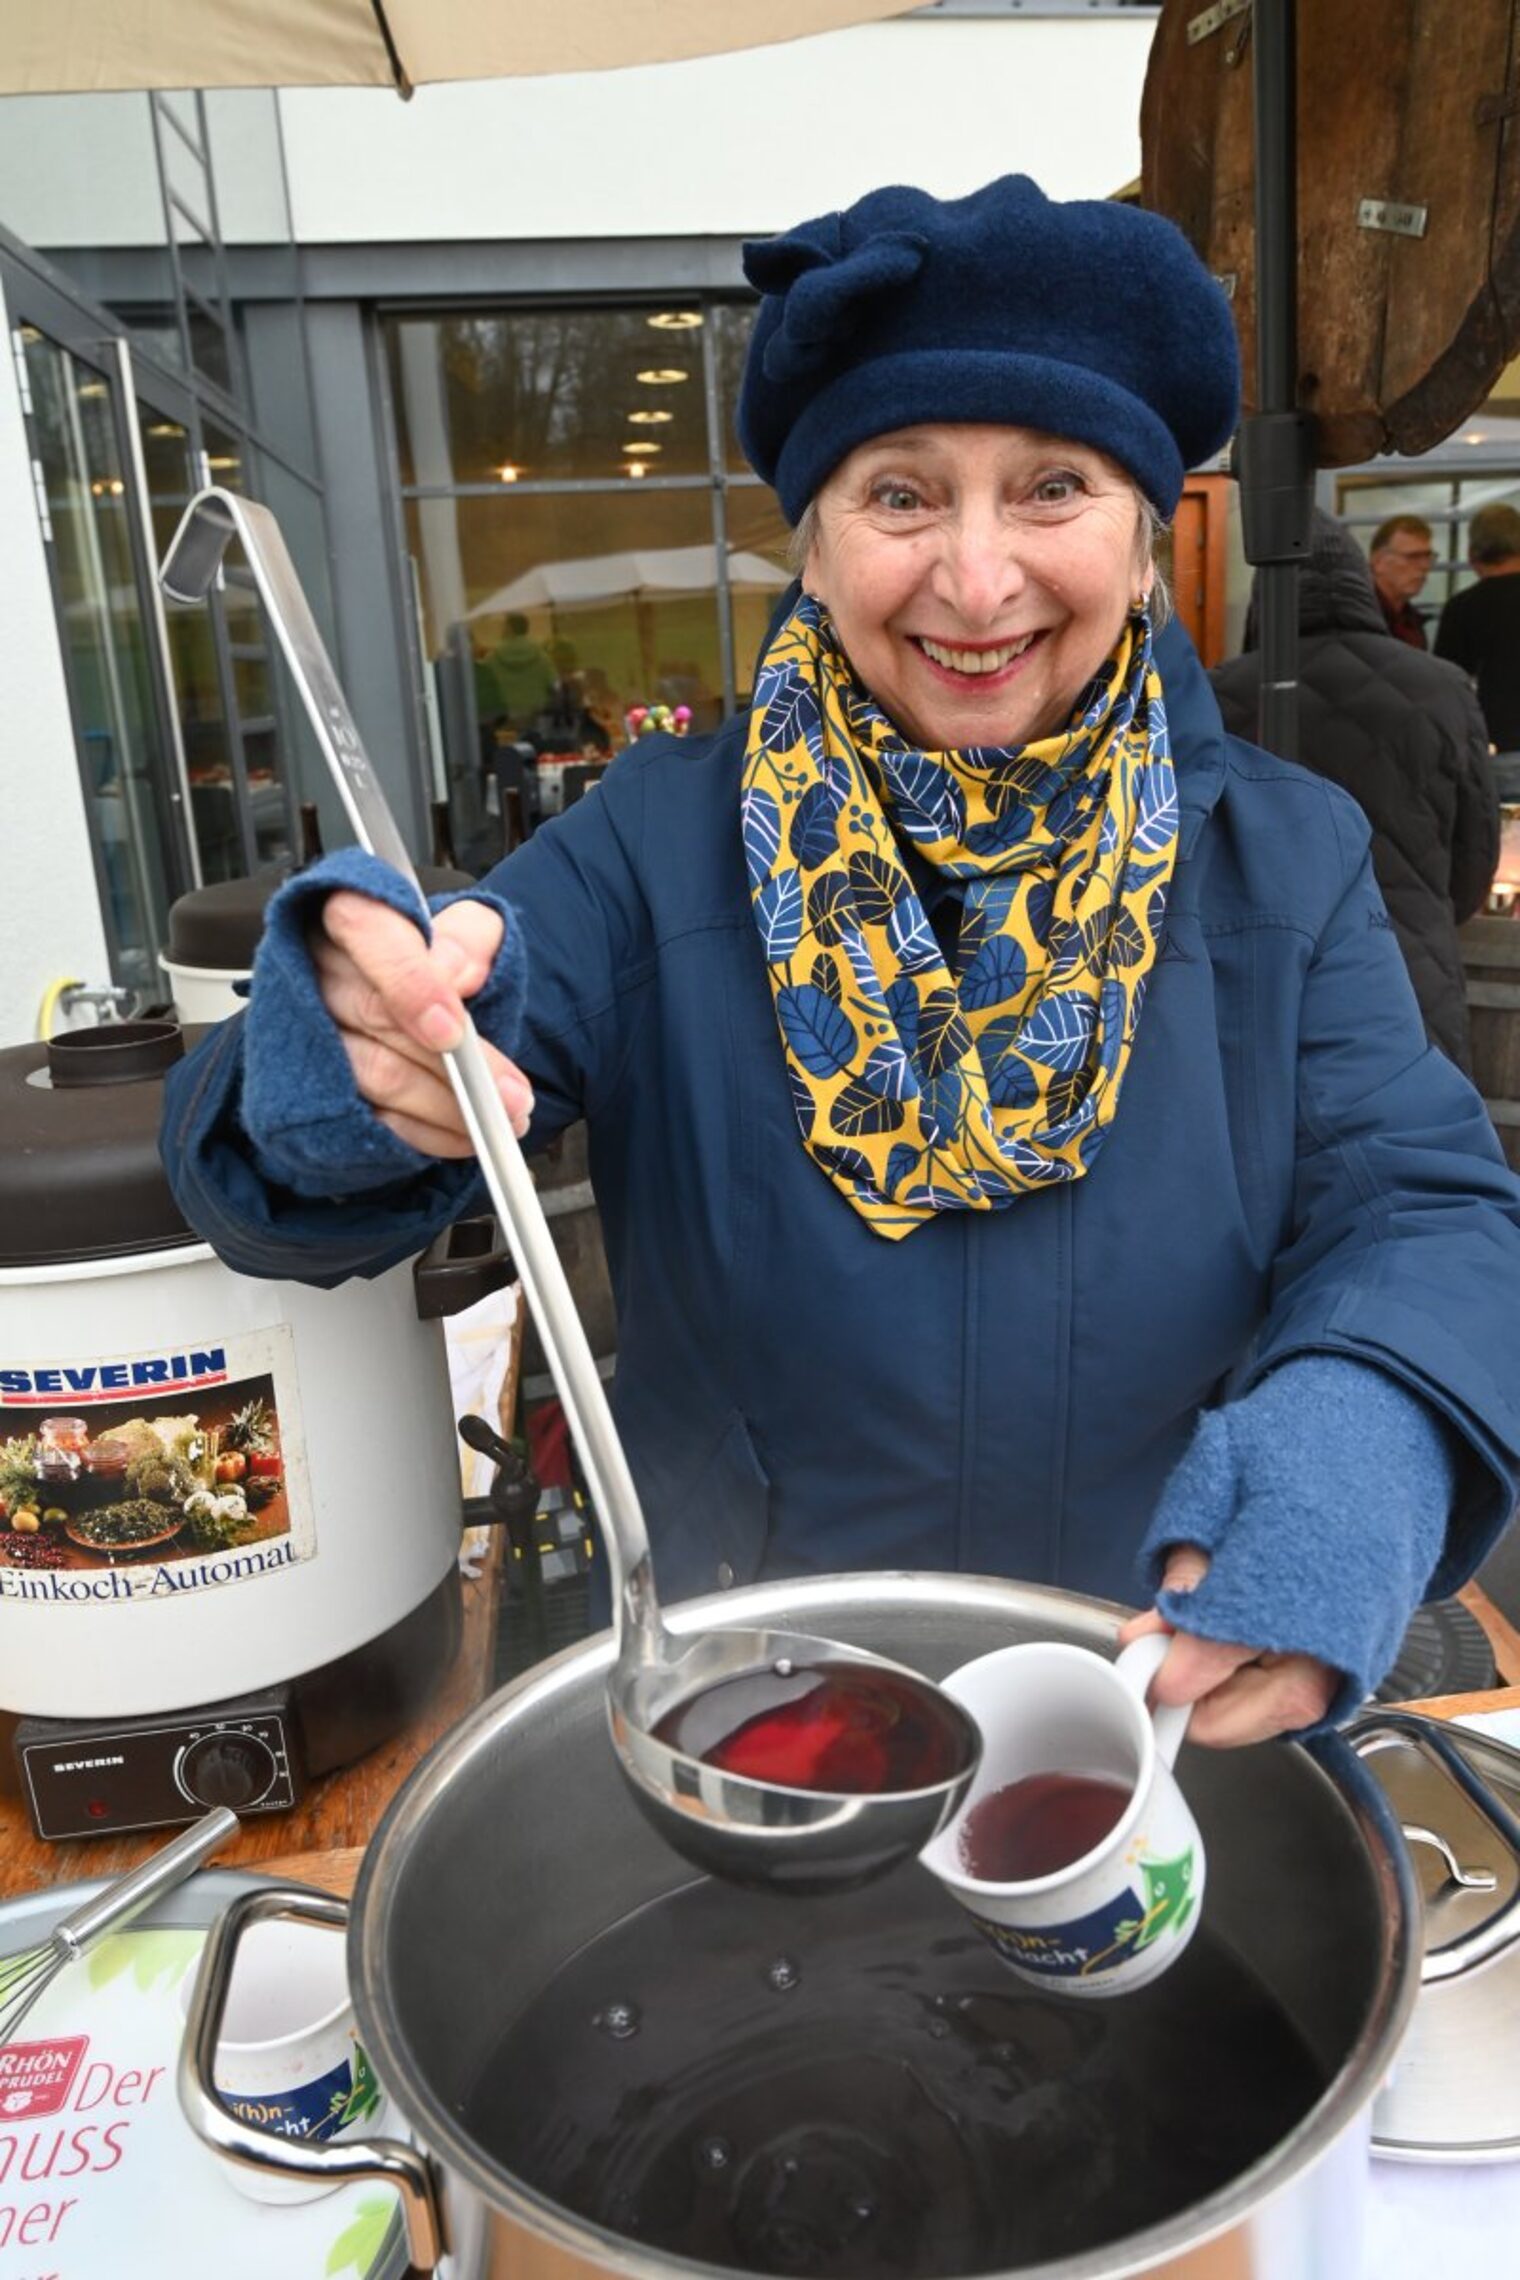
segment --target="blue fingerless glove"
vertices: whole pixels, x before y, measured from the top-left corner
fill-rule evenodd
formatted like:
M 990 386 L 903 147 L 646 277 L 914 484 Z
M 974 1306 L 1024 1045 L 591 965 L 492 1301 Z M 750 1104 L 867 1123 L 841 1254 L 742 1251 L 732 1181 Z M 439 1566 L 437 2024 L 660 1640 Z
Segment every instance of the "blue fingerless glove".
M 1383 1369 L 1344 1357 L 1313 1353 L 1282 1364 L 1242 1398 L 1202 1414 L 1191 1444 L 1165 1486 L 1141 1553 L 1147 1595 L 1177 1629 L 1218 1641 L 1313 1656 L 1343 1674 L 1324 1725 L 1350 1717 L 1390 1667 L 1442 1552 L 1458 1479 L 1457 1437 L 1432 1407 Z M 1211 1554 L 1210 1572 L 1190 1593 L 1159 1590 L 1167 1549 L 1187 1541 Z
M 364 851 L 350 847 L 292 876 L 271 900 L 255 962 L 244 1035 L 244 1081 L 239 1115 L 259 1174 L 305 1199 L 357 1195 L 427 1175 L 435 1191 L 455 1180 L 462 1204 L 478 1177 L 473 1159 L 445 1164 L 414 1149 L 387 1128 L 358 1094 L 340 1034 L 322 1002 L 305 938 L 327 896 L 341 887 L 366 894 L 409 917 L 426 933 L 413 891 L 396 871 Z M 432 900 L 433 912 L 463 898 L 483 902 L 503 916 L 505 931 L 491 975 L 470 1004 L 476 1025 L 509 1054 L 517 1039 L 524 997 L 525 961 L 520 930 L 509 907 L 499 897 L 474 888 Z

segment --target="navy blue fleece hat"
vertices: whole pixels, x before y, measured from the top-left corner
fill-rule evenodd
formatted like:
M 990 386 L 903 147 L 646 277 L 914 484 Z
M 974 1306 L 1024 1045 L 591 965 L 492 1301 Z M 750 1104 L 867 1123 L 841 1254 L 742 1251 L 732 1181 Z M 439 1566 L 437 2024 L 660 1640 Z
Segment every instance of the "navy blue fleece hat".
M 1185 469 L 1216 454 L 1234 430 L 1238 409 L 1238 351 L 1229 303 L 1177 228 L 1159 216 L 1112 201 L 1053 202 L 1027 177 L 1012 174 L 958 200 L 942 201 L 909 186 L 875 190 L 851 207 L 744 248 L 745 274 L 762 294 L 740 392 L 737 429 L 750 464 L 774 488 L 793 523 L 840 460 L 868 438 L 923 421 L 1022 425 L 1101 448 L 1130 473 L 1164 518 L 1176 507 Z

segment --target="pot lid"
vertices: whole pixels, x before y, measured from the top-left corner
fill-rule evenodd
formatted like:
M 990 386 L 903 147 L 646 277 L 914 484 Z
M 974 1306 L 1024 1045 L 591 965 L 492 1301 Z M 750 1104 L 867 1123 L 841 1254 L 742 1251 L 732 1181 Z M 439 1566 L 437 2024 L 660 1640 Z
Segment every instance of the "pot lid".
M 245 878 L 217 882 L 180 896 L 170 908 L 166 958 L 180 966 L 246 974 L 251 968 L 270 899 L 292 874 L 288 865 L 277 865 Z M 417 874 L 428 896 L 459 892 L 477 883 L 468 872 L 438 867 L 422 867 Z
M 109 1258 L 196 1242 L 174 1204 L 157 1150 L 165 1074 L 183 1054 L 185 1036 L 174 1022 L 108 1024 L 0 1052 L 0 1269 Z
M 1459 2163 L 1520 2161 L 1520 2079 L 1513 2062 L 1520 2025 L 1520 1946 L 1512 1946 L 1469 1974 L 1425 1987 L 1395 2068 L 1373 2107 L 1373 2147 L 1384 2159 Z M 1425 1901 L 1427 1946 L 1435 1946 L 1486 1922 L 1515 1898 L 1520 1872 L 1497 1833 L 1448 1779 L 1410 1748 L 1380 1749 L 1365 1762 L 1391 1801 L 1408 1837 Z M 1474 1773 L 1512 1814 L 1520 1809 L 1520 1708 L 1463 1719 L 1448 1729 Z M 1492 1876 L 1491 1889 L 1471 1880 Z

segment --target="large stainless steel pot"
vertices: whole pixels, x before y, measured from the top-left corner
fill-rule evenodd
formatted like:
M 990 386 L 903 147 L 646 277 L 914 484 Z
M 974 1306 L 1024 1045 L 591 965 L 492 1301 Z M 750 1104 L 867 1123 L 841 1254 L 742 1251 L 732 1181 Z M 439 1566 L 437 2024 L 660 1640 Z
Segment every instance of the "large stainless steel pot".
M 252 2165 L 310 2174 L 384 2176 L 405 2194 L 414 2263 L 455 2280 L 582 2280 L 611 2272 L 637 2280 L 714 2269 L 663 2257 L 569 2215 L 493 2162 L 462 2128 L 458 2109 L 519 2009 L 578 1947 L 635 1907 L 690 1881 L 690 1872 L 649 1830 L 626 1793 L 607 1738 L 604 1691 L 613 1651 L 605 1638 L 558 1657 L 495 1697 L 447 1738 L 398 1795 L 367 1854 L 353 1906 L 348 1958 L 361 2039 L 415 2135 L 416 2146 L 278 2146 L 229 2119 L 208 2089 L 217 2020 L 216 1988 L 235 1929 L 224 1921 L 208 1944 L 180 2085 L 187 2112 L 206 2141 Z M 1209 1851 L 1208 1917 L 1287 2010 L 1329 2077 L 1319 2104 L 1259 2164 L 1180 2217 L 1102 2250 L 1023 2269 L 1024 2280 L 1349 2280 L 1357 2273 L 1371 2103 L 1388 2070 L 1420 1985 L 1419 1898 L 1388 1801 L 1347 1746 L 1336 1738 L 1311 1750 L 1279 1745 L 1232 1753 L 1185 1752 L 1179 1770 Z M 781 1623 L 874 1649 L 935 1675 L 1013 1639 L 1056 1637 L 1112 1653 L 1119 1611 L 1072 1595 L 962 1577 L 888 1575 L 821 1579 L 734 1592 L 676 1609 L 671 1625 Z M 275 1891 L 250 1897 L 251 1910 L 303 1905 L 317 1920 L 342 1922 L 342 1904 Z

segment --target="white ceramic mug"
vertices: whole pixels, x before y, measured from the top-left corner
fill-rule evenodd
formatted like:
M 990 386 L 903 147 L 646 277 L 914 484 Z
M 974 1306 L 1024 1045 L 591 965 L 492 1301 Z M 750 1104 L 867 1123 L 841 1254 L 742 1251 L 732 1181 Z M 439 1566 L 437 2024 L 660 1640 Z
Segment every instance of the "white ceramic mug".
M 353 2131 L 372 2136 L 384 2101 L 357 2036 L 346 1977 L 345 1943 L 337 1933 L 312 1925 L 274 1921 L 255 1925 L 240 1945 L 218 2040 L 214 2077 L 218 2093 L 237 2118 L 287 2137 L 326 2142 Z M 230 2181 L 253 2200 L 294 2203 L 315 2198 L 337 2187 L 272 2177 L 230 2162 L 222 2165 Z M 193 1966 L 179 1989 L 182 2009 L 187 2007 L 197 1974 Z
M 1161 1975 L 1182 1953 L 1199 1921 L 1206 1875 L 1199 1831 L 1171 1770 L 1191 1713 L 1185 1708 L 1147 1709 L 1146 1694 L 1171 1642 L 1167 1634 L 1136 1639 L 1113 1664 L 1088 1649 L 1065 1643 L 1035 1642 L 998 1650 L 961 1667 L 943 1682 L 944 1690 L 974 1716 L 984 1736 L 984 1756 L 962 1810 L 920 1857 L 1019 1977 L 1056 1993 L 1100 1999 L 1129 1991 Z M 1129 1798 L 1117 1823 L 1091 1850 L 1051 1873 L 1014 1882 L 988 1882 L 970 1873 L 961 1842 L 968 1820 L 982 1802 L 1015 1782 L 1044 1774 L 1095 1778 L 1124 1788 Z

